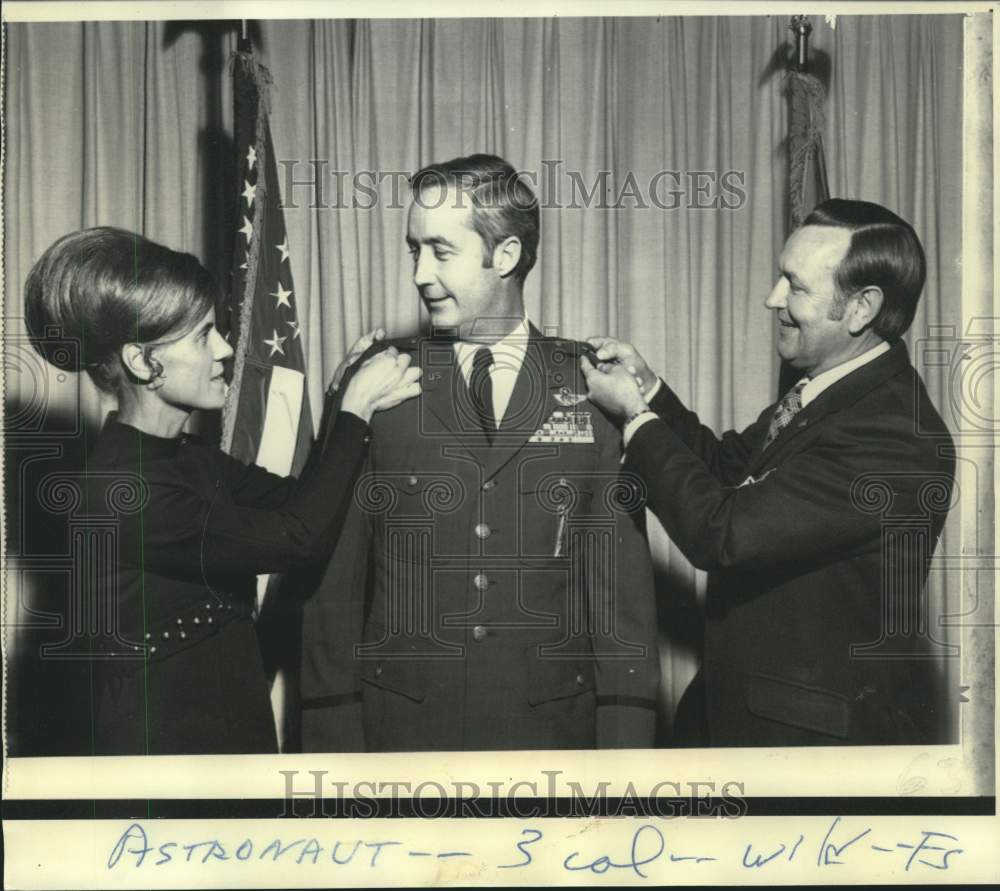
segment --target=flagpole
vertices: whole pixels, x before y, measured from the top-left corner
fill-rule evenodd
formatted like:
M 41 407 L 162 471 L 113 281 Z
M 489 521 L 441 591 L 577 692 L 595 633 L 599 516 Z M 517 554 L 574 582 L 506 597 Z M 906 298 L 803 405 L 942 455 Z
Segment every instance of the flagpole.
M 791 27 L 796 41 L 794 66 L 796 70 L 803 72 L 808 70 L 808 42 L 812 27 L 806 15 L 792 16 Z

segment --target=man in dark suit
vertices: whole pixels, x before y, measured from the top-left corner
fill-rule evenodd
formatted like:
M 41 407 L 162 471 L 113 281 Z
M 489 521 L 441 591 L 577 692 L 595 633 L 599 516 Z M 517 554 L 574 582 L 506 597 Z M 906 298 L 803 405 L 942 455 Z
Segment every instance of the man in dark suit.
M 430 318 L 433 336 L 391 341 L 423 369 L 421 398 L 375 418 L 368 471 L 358 485 L 355 506 L 319 594 L 305 608 L 302 678 L 303 747 L 306 751 L 556 749 L 652 746 L 659 675 L 652 570 L 643 528 L 643 508 L 621 475 L 619 433 L 613 421 L 587 401 L 578 359 L 586 345 L 544 336 L 525 318 L 521 288 L 538 252 L 539 208 L 534 193 L 505 160 L 478 155 L 428 167 L 414 175 L 406 241 L 414 262 L 413 278 Z
M 804 376 L 777 405 L 769 406 L 748 429 L 715 437 L 649 369 L 631 345 L 596 338 L 598 366 L 582 358 L 592 400 L 625 419 L 626 465 L 644 480 L 652 510 L 695 566 L 710 571 L 703 666 L 679 706 L 676 727 L 678 745 L 799 745 L 928 743 L 948 738 L 947 704 L 924 589 L 929 563 L 949 505 L 954 472 L 952 442 L 909 359 L 902 337 L 912 321 L 925 276 L 924 253 L 912 228 L 889 210 L 870 203 L 834 199 L 820 205 L 790 237 L 780 257 L 780 276 L 765 304 L 776 315 L 779 355 Z

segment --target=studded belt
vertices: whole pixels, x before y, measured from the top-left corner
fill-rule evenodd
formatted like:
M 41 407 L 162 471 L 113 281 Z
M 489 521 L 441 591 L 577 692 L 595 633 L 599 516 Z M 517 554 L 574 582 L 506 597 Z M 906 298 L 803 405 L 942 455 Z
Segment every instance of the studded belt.
M 177 608 L 145 624 L 145 630 L 140 630 L 131 623 L 116 636 L 95 638 L 94 655 L 119 660 L 124 663 L 160 660 L 196 646 L 219 633 L 222 629 L 236 621 L 251 619 L 250 606 L 225 594 L 180 604 Z

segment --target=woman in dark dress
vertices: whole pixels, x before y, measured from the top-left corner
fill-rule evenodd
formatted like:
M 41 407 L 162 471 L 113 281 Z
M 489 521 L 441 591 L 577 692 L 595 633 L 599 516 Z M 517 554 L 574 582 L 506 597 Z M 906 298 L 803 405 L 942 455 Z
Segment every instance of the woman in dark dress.
M 45 341 L 54 329 L 79 341 L 82 363 L 99 388 L 117 395 L 118 411 L 110 415 L 88 458 L 82 493 L 84 508 L 97 526 L 110 528 L 106 546 L 96 549 L 99 605 L 107 627 L 94 640 L 94 658 L 89 661 L 93 754 L 171 754 L 275 752 L 277 748 L 267 679 L 259 651 L 253 616 L 257 574 L 292 570 L 328 556 L 336 542 L 370 438 L 369 421 L 373 413 L 417 395 L 419 370 L 390 348 L 365 361 L 344 391 L 339 412 L 321 435 L 300 478 L 283 478 L 235 460 L 182 429 L 192 411 L 221 409 L 226 393 L 222 363 L 233 351 L 214 326 L 215 289 L 209 274 L 192 255 L 179 253 L 122 230 L 97 227 L 68 235 L 52 245 L 33 267 L 26 284 L 26 318 L 36 349 L 53 362 L 61 357 Z

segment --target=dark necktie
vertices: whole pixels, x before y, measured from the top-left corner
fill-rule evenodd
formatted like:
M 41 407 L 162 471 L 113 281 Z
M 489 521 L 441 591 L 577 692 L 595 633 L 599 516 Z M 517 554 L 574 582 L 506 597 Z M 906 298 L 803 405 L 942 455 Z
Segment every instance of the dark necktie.
M 787 427 L 802 407 L 802 392 L 805 386 L 810 381 L 803 379 L 798 384 L 785 394 L 778 404 L 772 417 L 763 449 L 768 448 L 774 441 L 783 429 Z
M 491 444 L 496 430 L 493 405 L 493 395 L 490 369 L 493 363 L 492 351 L 486 347 L 480 347 L 475 353 L 473 365 L 469 380 L 469 387 L 471 403 L 477 420 Z

